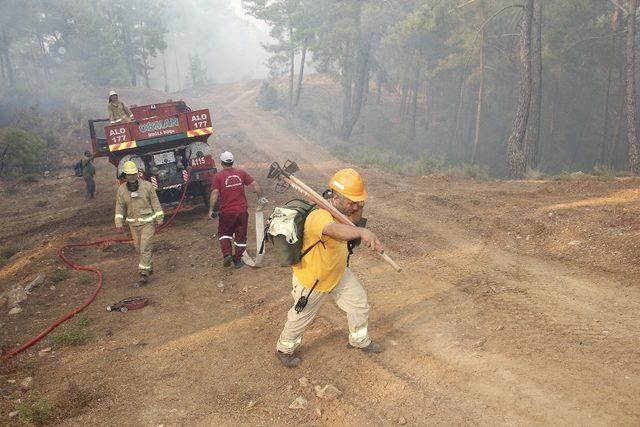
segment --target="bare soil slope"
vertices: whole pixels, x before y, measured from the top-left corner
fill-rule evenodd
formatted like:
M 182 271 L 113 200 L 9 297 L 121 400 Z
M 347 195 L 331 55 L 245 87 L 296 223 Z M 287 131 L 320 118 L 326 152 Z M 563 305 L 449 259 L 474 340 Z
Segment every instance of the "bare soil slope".
M 364 173 L 371 197 L 367 210 L 370 226 L 405 270 L 398 274 L 372 255 L 359 250 L 352 267 L 367 288 L 372 311 L 370 331 L 386 350 L 373 358 L 346 348 L 346 318 L 332 303 L 327 304 L 305 337 L 301 351 L 304 362 L 296 371 L 283 369 L 272 354 L 290 303 L 290 271 L 275 266 L 270 253 L 264 269 L 222 269 L 216 235 L 216 220 L 207 220 L 201 206 L 183 211 L 167 231 L 156 237 L 154 281 L 142 290 L 131 289 L 136 263 L 130 245 L 116 245 L 74 252 L 74 259 L 102 267 L 107 282 L 95 303 L 86 310 L 88 339 L 80 346 L 59 346 L 48 339 L 1 366 L 0 386 L 3 423 L 18 423 L 7 415 L 33 391 L 57 406 L 52 421 L 65 425 L 132 425 L 343 424 L 483 424 L 637 425 L 640 421 L 640 307 L 638 231 L 640 208 L 636 179 L 604 182 L 587 179 L 557 182 L 473 182 L 441 177 L 406 178 L 367 168 Z M 0 225 L 2 247 L 15 244 L 22 248 L 0 271 L 0 292 L 28 283 L 39 271 L 51 278 L 22 303 L 23 313 L 9 316 L 5 305 L 0 313 L 3 352 L 22 342 L 85 299 L 93 288 L 93 276 L 81 272 L 55 273 L 61 267 L 54 250 L 63 243 L 113 236 L 113 167 L 102 161 L 98 166 L 98 197 L 88 204 L 83 199 L 83 182 L 62 171 L 0 199 L 4 218 Z M 259 81 L 217 86 L 199 94 L 183 94 L 192 107 L 211 107 L 218 135 L 213 140 L 217 152 L 228 148 L 261 183 L 274 204 L 296 196 L 292 192 L 277 195 L 265 177 L 270 161 L 298 160 L 301 178 L 321 190 L 333 171 L 344 164 L 320 147 L 287 130 L 282 119 L 255 107 Z M 105 312 L 105 305 L 140 292 L 153 299 L 151 306 L 124 314 Z M 303 376 L 316 385 L 333 384 L 344 393 L 338 400 L 323 400 L 297 382 Z M 292 410 L 287 407 L 298 395 L 309 399 L 308 409 Z M 20 386 L 22 379 L 34 377 L 28 390 Z M 140 104 L 144 93 L 129 94 Z

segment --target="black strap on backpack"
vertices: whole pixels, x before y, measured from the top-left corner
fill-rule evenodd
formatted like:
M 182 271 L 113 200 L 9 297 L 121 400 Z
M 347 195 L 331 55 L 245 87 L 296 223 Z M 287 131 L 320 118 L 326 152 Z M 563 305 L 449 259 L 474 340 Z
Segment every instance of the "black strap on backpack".
M 300 259 L 301 259 L 313 249 L 317 244 L 322 243 L 322 244 L 324 248 L 324 242 L 320 239 L 308 248 L 301 253 Z

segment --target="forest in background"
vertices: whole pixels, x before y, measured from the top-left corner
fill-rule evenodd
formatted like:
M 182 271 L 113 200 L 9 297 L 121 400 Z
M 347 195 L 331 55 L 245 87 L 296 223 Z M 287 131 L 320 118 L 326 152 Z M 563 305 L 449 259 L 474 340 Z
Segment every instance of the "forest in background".
M 171 92 L 197 90 L 213 83 L 258 78 L 266 75 L 265 54 L 260 42 L 267 36 L 235 11 L 233 0 L 186 0 L 178 2 L 154 0 L 4 0 L 0 4 L 0 178 L 8 178 L 23 173 L 40 172 L 52 168 L 49 153 L 60 150 L 59 142 L 73 135 L 87 137 L 86 120 L 97 111 L 106 111 L 107 91 L 115 87 L 138 86 Z M 86 100 L 97 93 L 103 93 L 105 102 L 87 112 Z
M 441 165 L 483 166 L 493 176 L 517 178 L 567 171 L 610 173 L 615 170 L 638 172 L 640 165 L 637 142 L 635 68 L 637 1 L 605 0 L 426 0 L 345 1 L 333 0 L 243 0 L 247 13 L 269 24 L 274 43 L 268 46 L 272 76 L 286 76 L 289 84 L 283 88 L 283 103 L 298 125 L 325 141 L 333 140 L 336 145 L 374 163 L 426 172 Z M 304 85 L 304 63 L 311 63 L 318 72 L 330 74 L 341 88 L 340 94 Z
M 149 87 L 170 92 L 205 89 L 208 85 L 231 79 L 252 79 L 269 69 L 272 85 L 280 89 L 281 109 L 295 127 L 354 160 L 385 166 L 399 172 L 421 174 L 445 167 L 464 167 L 509 179 L 579 171 L 613 175 L 623 171 L 637 173 L 640 165 L 637 131 L 636 97 L 637 0 L 346 0 L 242 0 L 244 12 L 270 29 L 270 39 L 261 36 L 256 27 L 233 13 L 230 0 L 188 0 L 179 3 L 160 0 L 5 0 L 0 6 L 0 127 L 18 127 L 23 110 L 34 107 L 40 113 L 66 106 L 77 116 L 77 106 L 88 90 L 127 86 Z M 0 129 L 0 149 L 19 146 Z M 304 79 L 307 72 L 332 79 Z

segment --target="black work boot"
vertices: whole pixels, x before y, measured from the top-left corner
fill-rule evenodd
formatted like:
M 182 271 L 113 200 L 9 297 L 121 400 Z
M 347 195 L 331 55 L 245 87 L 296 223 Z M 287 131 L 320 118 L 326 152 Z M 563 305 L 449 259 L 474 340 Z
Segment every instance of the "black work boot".
M 352 349 L 358 349 L 368 354 L 378 354 L 382 352 L 382 348 L 377 343 L 371 342 L 365 347 L 356 347 L 349 344 L 347 346 Z
M 234 261 L 235 267 L 237 269 L 238 269 L 244 266 L 246 264 L 241 260 L 243 259 L 239 259 Z
M 133 289 L 134 288 L 138 288 L 147 284 L 148 280 L 148 275 L 147 275 L 140 273 L 140 275 L 138 281 L 132 284 Z
M 275 355 L 285 367 L 290 368 L 295 368 L 300 364 L 301 360 L 300 358 L 295 356 L 292 354 L 283 353 L 277 350 L 276 351 Z
M 233 262 L 234 264 L 234 259 L 232 255 L 228 255 L 224 257 L 223 264 L 224 267 L 228 267 L 232 265 Z

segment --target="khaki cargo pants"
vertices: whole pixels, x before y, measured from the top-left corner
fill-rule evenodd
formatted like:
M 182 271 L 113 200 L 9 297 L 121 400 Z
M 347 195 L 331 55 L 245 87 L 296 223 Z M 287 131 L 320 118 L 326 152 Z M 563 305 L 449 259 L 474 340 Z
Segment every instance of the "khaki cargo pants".
M 140 274 L 148 276 L 152 271 L 152 241 L 155 231 L 155 224 L 151 222 L 140 225 L 130 225 L 131 234 L 134 246 L 139 254 L 139 262 L 138 269 Z
M 300 284 L 294 274 L 292 282 L 293 286 L 292 294 L 294 301 L 294 305 L 288 312 L 288 318 L 283 330 L 277 342 L 277 350 L 283 353 L 292 354 L 300 344 L 304 332 L 313 321 L 326 298 L 331 295 L 339 308 L 346 312 L 349 329 L 349 342 L 352 346 L 360 348 L 368 346 L 371 341 L 368 335 L 368 317 L 370 308 L 367 301 L 367 296 L 363 287 L 353 273 L 347 268 L 342 278 L 336 287 L 329 293 L 313 291 L 309 297 L 306 307 L 299 314 L 295 310 L 295 305 L 301 295 L 306 295 L 310 292 Z

